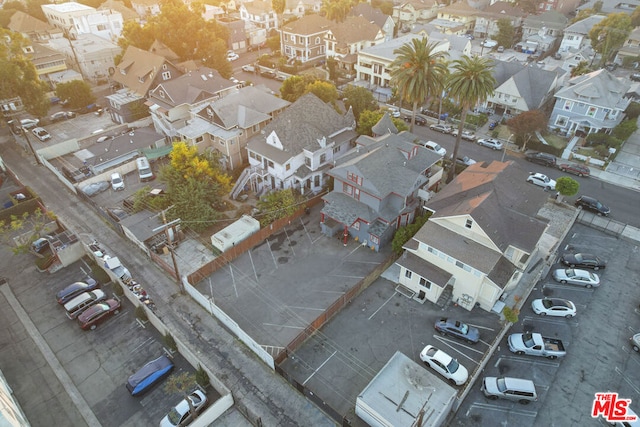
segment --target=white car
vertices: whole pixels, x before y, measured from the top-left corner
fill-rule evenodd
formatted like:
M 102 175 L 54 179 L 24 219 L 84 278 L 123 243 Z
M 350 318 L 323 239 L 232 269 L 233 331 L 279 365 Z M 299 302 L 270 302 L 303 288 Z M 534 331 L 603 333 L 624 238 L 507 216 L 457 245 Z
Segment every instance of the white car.
M 112 188 L 114 191 L 123 190 L 125 189 L 125 185 L 124 181 L 119 173 L 116 172 L 111 175 L 111 184 Z
M 461 139 L 467 140 L 470 141 L 475 141 L 476 139 L 476 135 L 472 132 L 464 130 L 463 130 L 461 134 Z M 451 132 L 451 136 L 457 137 L 458 133 L 458 129 L 456 129 Z
M 540 173 L 531 173 L 527 179 L 527 181 L 535 185 L 542 187 L 546 190 L 555 190 L 556 181 L 551 179 L 545 175 Z
M 170 411 L 160 422 L 160 427 L 165 427 L 186 426 L 195 418 L 189 412 L 189 404 L 185 398 L 174 407 Z M 187 396 L 191 401 L 196 414 L 202 411 L 206 405 L 207 401 L 206 395 L 199 390 L 196 390 Z
M 32 133 L 41 141 L 46 141 L 50 139 L 51 139 L 51 135 L 43 128 L 41 127 L 37 127 L 32 130 Z
M 576 307 L 571 301 L 558 298 L 545 298 L 541 299 L 537 299 L 533 300 L 531 306 L 533 311 L 537 314 L 543 316 L 550 316 L 570 318 L 574 317 L 576 314 Z
M 236 53 L 232 51 L 228 51 L 230 52 L 227 52 L 227 57 L 226 55 L 227 61 L 234 61 L 238 59 L 239 59 L 239 55 Z
M 425 141 L 423 145 L 428 149 L 435 152 L 441 156 L 445 156 L 447 152 L 445 148 L 441 147 L 440 145 L 435 142 L 431 141 Z
M 485 139 L 481 139 L 477 140 L 477 143 L 482 146 L 490 148 L 494 150 L 499 150 L 503 149 L 503 144 L 499 140 L 492 138 L 483 138 Z
M 241 69 L 246 72 L 251 72 L 251 73 L 255 72 L 255 67 L 252 65 L 247 64 L 242 66 Z
M 598 275 L 586 270 L 576 269 L 572 269 L 558 269 L 554 270 L 553 275 L 554 280 L 566 284 L 566 283 L 570 284 L 583 286 L 587 288 L 598 287 L 600 284 L 600 280 Z
M 639 352 L 640 352 L 640 333 L 633 335 L 630 339 L 631 344 L 634 351 Z
M 498 42 L 494 40 L 489 39 L 485 39 L 481 44 L 483 46 L 487 48 L 492 48 L 498 45 Z
M 39 124 L 39 119 L 21 119 L 20 122 L 20 126 L 24 129 L 29 129 L 35 127 Z
M 431 368 L 447 379 L 452 383 L 456 385 L 463 385 L 468 379 L 468 370 L 456 360 L 443 351 L 431 345 L 427 345 L 420 354 L 420 358 L 425 364 L 427 366 Z

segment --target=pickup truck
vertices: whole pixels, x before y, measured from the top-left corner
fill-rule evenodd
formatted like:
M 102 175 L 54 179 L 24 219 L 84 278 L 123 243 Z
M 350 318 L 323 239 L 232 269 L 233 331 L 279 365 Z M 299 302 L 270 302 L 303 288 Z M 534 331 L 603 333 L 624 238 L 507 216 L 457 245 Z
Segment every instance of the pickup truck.
M 563 344 L 561 340 L 544 337 L 538 333 L 518 333 L 512 334 L 508 337 L 508 343 L 510 351 L 520 355 L 524 354 L 538 356 L 543 356 L 552 359 L 565 356 L 566 352 Z

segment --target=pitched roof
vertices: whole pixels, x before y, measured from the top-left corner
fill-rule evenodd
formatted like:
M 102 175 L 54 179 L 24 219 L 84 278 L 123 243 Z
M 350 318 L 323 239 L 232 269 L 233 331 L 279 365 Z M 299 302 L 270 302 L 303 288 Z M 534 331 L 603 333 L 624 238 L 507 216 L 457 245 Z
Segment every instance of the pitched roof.
M 347 16 L 343 22 L 339 23 L 335 23 L 331 26 L 330 30 L 337 42 L 338 46 L 346 46 L 358 42 L 368 40 L 374 40 L 381 30 L 377 25 L 370 22 L 362 16 Z
M 116 70 L 113 76 L 114 80 L 133 91 L 141 95 L 146 96 L 153 83 L 157 73 L 161 72 L 163 64 L 170 64 L 170 61 L 159 55 L 138 48 L 130 45 L 125 52 L 120 63 L 116 66 Z
M 539 15 L 530 15 L 524 20 L 523 27 L 535 28 L 539 28 L 564 29 L 568 21 L 568 19 L 562 14 L 554 10 L 549 10 L 551 11 L 546 11 Z
M 575 77 L 569 80 L 568 86 L 558 91 L 555 96 L 561 98 L 573 100 L 577 100 L 605 108 L 624 110 L 628 106 L 629 100 L 625 96 L 631 85 L 626 81 L 616 77 L 604 69 L 601 69 L 590 73 Z
M 260 0 L 253 0 L 255 1 L 241 3 L 243 7 L 244 6 L 248 12 L 252 14 L 257 15 L 268 13 L 273 11 L 271 4 L 271 2 Z
M 16 11 L 11 17 L 8 26 L 9 29 L 13 31 L 25 34 L 32 33 L 62 33 L 62 30 L 56 28 L 56 27 L 29 15 L 21 11 Z
M 530 110 L 540 108 L 546 97 L 553 89 L 559 74 L 563 74 L 567 72 L 561 69 L 549 70 L 533 66 L 528 66 L 515 62 L 494 61 L 493 74 L 497 84 L 496 89 L 504 84 L 511 79 L 516 86 L 518 92 Z
M 353 7 L 349 13 L 350 16 L 361 16 L 365 18 L 370 22 L 376 24 L 381 30 L 389 18 L 389 16 L 384 14 L 381 10 L 373 7 L 367 3 L 359 3 L 354 7 Z
M 479 162 L 468 167 L 440 192 L 427 203 L 427 207 L 435 211 L 433 219 L 463 215 L 470 215 L 497 247 L 504 252 L 510 244 L 531 254 L 546 227 L 546 222 L 536 217 L 538 211 L 547 200 L 548 194 L 526 182 L 527 172 L 514 162 Z
M 176 62 L 180 60 L 179 56 L 162 42 L 156 39 L 152 44 L 148 51 L 152 53 L 163 57 L 169 61 Z
M 393 60 L 397 57 L 393 52 L 405 44 L 410 43 L 414 39 L 421 39 L 426 36 L 419 34 L 408 34 L 379 44 L 362 49 L 360 52 L 369 54 L 381 58 L 389 60 Z
M 471 7 L 467 2 L 463 0 L 464 1 L 459 1 L 451 4 L 439 10 L 439 13 L 445 13 L 453 15 L 473 16 L 478 13 L 478 9 Z
M 409 0 L 398 6 L 394 6 L 394 8 L 399 8 L 401 9 L 407 6 L 411 6 L 416 10 L 430 9 L 439 4 L 437 0 Z
M 339 114 L 331 105 L 325 103 L 312 93 L 308 93 L 301 97 L 264 128 L 261 134 L 252 138 L 248 142 L 248 147 L 263 154 L 267 157 L 279 162 L 284 162 L 306 150 L 314 152 L 321 148 L 320 142 L 326 139 L 331 140 L 332 136 L 342 130 L 353 127 L 355 120 L 351 110 L 343 115 Z M 272 133 L 276 135 L 283 147 L 282 151 L 265 141 Z
M 117 0 L 105 0 L 98 8 L 98 10 L 114 10 L 120 13 L 123 17 L 123 21 L 134 20 L 138 20 L 139 16 L 134 10 L 124 5 L 124 2 Z
M 574 23 L 568 26 L 564 29 L 565 34 L 570 33 L 588 35 L 592 27 L 602 21 L 606 16 L 600 15 L 593 15 Z
M 310 35 L 330 30 L 333 22 L 317 14 L 310 14 L 302 17 L 283 26 L 281 31 L 295 34 Z
M 149 92 L 149 97 L 153 99 L 156 103 L 163 104 L 167 107 L 173 107 L 185 104 L 194 104 L 213 97 L 220 91 L 234 86 L 234 84 L 228 80 L 221 77 L 217 71 L 206 67 L 190 72 L 172 80 L 161 83 Z
M 397 134 L 398 130 L 394 124 L 388 112 L 385 112 L 381 119 L 372 127 L 372 133 L 375 135 L 383 135 L 388 133 Z
M 500 17 L 526 17 L 528 14 L 515 4 L 508 2 L 502 1 L 494 3 L 487 7 L 482 11 L 479 12 L 479 15 L 487 16 Z

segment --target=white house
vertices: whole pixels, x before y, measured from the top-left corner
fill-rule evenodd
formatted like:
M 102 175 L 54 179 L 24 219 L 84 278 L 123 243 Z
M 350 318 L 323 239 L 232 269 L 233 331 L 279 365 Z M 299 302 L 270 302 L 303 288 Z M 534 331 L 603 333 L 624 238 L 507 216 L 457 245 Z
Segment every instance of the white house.
M 592 27 L 602 21 L 606 17 L 602 15 L 592 15 L 565 28 L 563 37 L 559 49 L 560 52 L 565 52 L 571 49 L 575 49 L 579 51 L 588 44 L 589 46 L 591 42 L 588 35 Z
M 100 10 L 75 2 L 69 2 L 57 4 L 44 4 L 41 6 L 42 10 L 50 24 L 60 29 L 74 39 L 81 34 L 93 34 L 111 41 L 116 42 L 121 35 L 123 26 L 123 18 L 121 13 L 113 10 Z

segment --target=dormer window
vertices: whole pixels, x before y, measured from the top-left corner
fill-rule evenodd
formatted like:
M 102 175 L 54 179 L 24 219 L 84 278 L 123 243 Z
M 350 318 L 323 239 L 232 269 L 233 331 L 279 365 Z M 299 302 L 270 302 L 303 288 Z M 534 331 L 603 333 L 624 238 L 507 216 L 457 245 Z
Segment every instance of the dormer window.
M 163 64 L 162 67 L 163 70 L 167 70 L 168 68 L 167 64 Z
M 473 220 L 471 219 L 467 219 L 465 225 L 465 227 L 471 229 L 473 225 Z
M 164 99 L 165 97 L 165 92 L 161 90 L 159 92 L 159 96 Z
M 163 80 L 167 80 L 171 79 L 171 75 L 170 71 L 164 71 L 162 74 L 162 78 Z
M 145 78 L 143 77 L 145 76 L 140 76 L 138 79 L 138 80 L 140 83 L 144 83 Z
M 25 46 L 23 49 L 24 53 L 28 54 L 33 53 L 34 53 L 34 50 L 32 46 Z
M 214 116 L 214 112 L 212 108 L 210 108 L 210 107 L 206 109 L 206 112 L 209 117 L 213 117 Z

